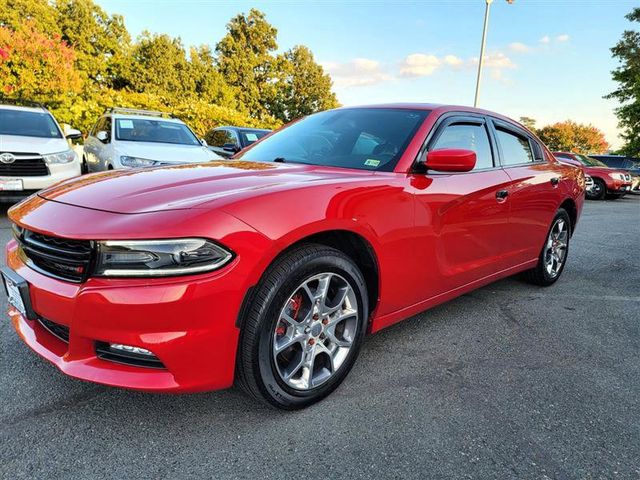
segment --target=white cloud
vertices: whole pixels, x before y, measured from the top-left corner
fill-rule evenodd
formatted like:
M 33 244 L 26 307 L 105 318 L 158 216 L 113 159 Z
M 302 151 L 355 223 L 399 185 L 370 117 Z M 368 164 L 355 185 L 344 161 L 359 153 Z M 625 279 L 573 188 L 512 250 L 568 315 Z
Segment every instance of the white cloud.
M 565 42 L 569 40 L 570 38 L 571 37 L 567 34 L 562 34 L 558 36 L 557 35 L 556 40 L 559 42 Z
M 330 74 L 336 87 L 346 87 L 365 86 L 377 84 L 392 79 L 391 75 L 384 71 L 380 63 L 375 60 L 364 58 L 356 58 L 346 62 L 326 62 L 322 63 L 323 68 Z
M 551 40 L 549 36 L 548 35 L 544 35 L 539 41 L 541 43 L 545 44 L 549 44 Z
M 407 56 L 400 65 L 400 75 L 406 77 L 417 77 L 428 76 L 430 75 L 441 66 L 442 62 L 439 58 L 434 55 L 430 55 L 418 53 L 414 53 Z
M 531 47 L 530 47 L 523 43 L 519 42 L 514 42 L 508 45 L 509 49 L 510 50 L 515 53 L 527 53 L 531 51 Z
M 484 68 L 495 69 L 513 69 L 517 68 L 517 64 L 514 63 L 511 59 L 501 52 L 490 54 L 484 56 Z M 473 65 L 478 65 L 479 60 L 476 56 L 469 61 Z
M 454 55 L 446 55 L 444 58 L 444 62 L 448 65 L 450 66 L 457 67 L 464 65 L 464 61 L 460 58 Z

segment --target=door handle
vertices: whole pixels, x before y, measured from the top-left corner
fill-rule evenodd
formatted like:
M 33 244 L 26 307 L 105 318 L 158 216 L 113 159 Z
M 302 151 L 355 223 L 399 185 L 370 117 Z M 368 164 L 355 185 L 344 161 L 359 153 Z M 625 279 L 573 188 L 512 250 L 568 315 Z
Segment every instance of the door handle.
M 510 193 L 506 190 L 500 190 L 496 192 L 496 199 L 499 201 L 505 201 L 509 194 Z
M 551 184 L 555 187 L 558 186 L 559 182 L 559 177 L 554 177 L 550 179 Z

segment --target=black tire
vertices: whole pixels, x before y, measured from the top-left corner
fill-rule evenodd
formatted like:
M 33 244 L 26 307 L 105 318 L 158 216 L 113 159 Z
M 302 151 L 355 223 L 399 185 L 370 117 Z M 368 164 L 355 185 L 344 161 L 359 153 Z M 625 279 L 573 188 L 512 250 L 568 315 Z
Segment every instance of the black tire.
M 586 198 L 592 200 L 604 200 L 606 193 L 606 185 L 604 181 L 598 178 L 593 178 L 594 184 L 591 190 L 586 193 Z
M 305 244 L 291 250 L 277 259 L 267 270 L 246 303 L 241 321 L 241 330 L 236 369 L 236 384 L 251 396 L 281 409 L 292 410 L 306 407 L 321 400 L 335 390 L 348 374 L 356 359 L 365 335 L 368 318 L 367 288 L 363 275 L 353 261 L 340 251 L 323 245 Z M 337 274 L 347 281 L 356 296 L 358 309 L 357 328 L 348 354 L 342 363 L 326 382 L 306 390 L 296 390 L 285 383 L 278 372 L 273 356 L 273 336 L 279 320 L 281 310 L 302 282 L 325 271 Z
M 557 212 L 552 221 L 540 253 L 536 267 L 523 273 L 525 279 L 530 283 L 541 286 L 549 286 L 555 283 L 560 277 L 566 265 L 568 257 L 572 230 L 572 226 L 570 218 L 568 214 L 564 209 L 560 208 Z M 563 219 L 567 227 L 567 232 L 566 249 L 563 261 L 558 272 L 553 275 L 548 272 L 545 263 L 545 256 L 547 249 L 547 243 L 554 227 L 559 219 Z

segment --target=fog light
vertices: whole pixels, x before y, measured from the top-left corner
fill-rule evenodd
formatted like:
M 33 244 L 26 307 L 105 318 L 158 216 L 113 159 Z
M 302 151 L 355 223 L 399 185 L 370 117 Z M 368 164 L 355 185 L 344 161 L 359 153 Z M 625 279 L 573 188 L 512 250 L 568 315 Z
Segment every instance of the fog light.
M 146 349 L 122 344 L 110 343 L 109 347 L 114 350 L 137 354 L 142 355 L 151 356 L 155 356 L 152 352 Z

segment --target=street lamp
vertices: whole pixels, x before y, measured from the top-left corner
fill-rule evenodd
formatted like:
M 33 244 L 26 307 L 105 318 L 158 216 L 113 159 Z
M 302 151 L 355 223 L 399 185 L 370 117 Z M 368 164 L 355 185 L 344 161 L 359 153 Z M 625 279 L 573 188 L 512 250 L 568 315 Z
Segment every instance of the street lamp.
M 484 62 L 484 55 L 486 43 L 486 38 L 488 26 L 490 7 L 493 1 L 494 0 L 485 0 L 486 4 L 483 30 L 481 46 L 478 69 L 477 76 L 476 88 L 474 102 L 474 107 L 478 106 L 483 64 Z M 506 0 L 508 4 L 512 4 L 515 0 Z

